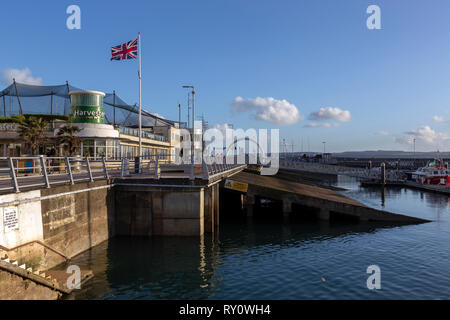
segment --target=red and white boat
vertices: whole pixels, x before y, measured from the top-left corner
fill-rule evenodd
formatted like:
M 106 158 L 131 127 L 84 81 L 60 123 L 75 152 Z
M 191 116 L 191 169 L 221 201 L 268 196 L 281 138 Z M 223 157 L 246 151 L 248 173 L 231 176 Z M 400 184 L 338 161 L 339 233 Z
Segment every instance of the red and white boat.
M 450 185 L 450 179 L 449 175 L 450 171 L 447 166 L 443 162 L 442 160 L 438 158 L 428 162 L 426 166 L 420 168 L 416 171 L 412 173 L 412 180 L 422 184 L 445 185 Z

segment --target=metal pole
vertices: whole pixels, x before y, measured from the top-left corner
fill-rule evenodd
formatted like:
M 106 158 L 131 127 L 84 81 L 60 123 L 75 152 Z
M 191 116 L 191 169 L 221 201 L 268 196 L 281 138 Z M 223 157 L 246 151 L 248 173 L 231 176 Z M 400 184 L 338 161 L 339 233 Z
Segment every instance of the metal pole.
M 125 175 L 126 168 L 124 167 L 126 166 L 125 162 L 125 158 L 122 158 L 121 161 L 121 177 L 122 179 Z
M 179 128 L 181 125 L 181 104 L 180 103 L 178 104 L 179 110 Z
M 6 108 L 5 99 L 5 95 L 3 95 L 3 100 L 4 114 L 5 118 L 6 116 Z
M 69 158 L 66 155 L 65 159 L 66 169 L 69 179 L 71 185 L 75 184 L 74 183 L 73 177 L 71 169 L 70 162 Z
M 115 104 L 116 94 L 114 89 L 113 94 L 113 123 L 114 127 L 116 123 L 116 108 Z
M 13 188 L 16 193 L 20 192 L 20 191 L 17 179 L 13 162 L 11 157 L 8 157 L 8 164 L 10 172 L 11 179 L 12 185 Z
M 205 161 L 202 162 L 202 167 L 205 178 L 207 181 L 209 178 L 209 176 L 208 167 Z
M 142 127 L 142 117 L 141 112 L 142 108 L 141 97 L 141 42 L 140 31 L 138 34 L 138 44 L 139 54 L 138 52 L 139 58 L 139 73 L 138 71 L 139 79 L 139 149 L 138 156 L 141 157 L 142 155 L 142 131 L 141 133 Z M 139 172 L 141 167 L 139 162 Z
M 39 157 L 40 161 L 41 169 L 43 175 L 44 183 L 46 188 L 50 188 L 50 186 L 47 173 L 47 169 L 45 163 L 45 159 L 44 161 L 43 155 L 40 155 Z
M 105 179 L 107 179 L 108 181 L 109 177 L 107 170 L 106 162 L 105 157 L 102 157 L 102 161 L 103 165 L 104 175 Z
M 53 114 L 53 93 L 51 93 L 51 109 L 50 112 L 51 110 L 50 114 Z
M 70 92 L 69 88 L 69 84 L 67 80 L 66 83 L 67 93 L 69 97 L 69 115 L 70 113 L 70 97 L 69 92 Z M 64 113 L 66 116 L 66 110 L 65 108 Z
M 193 85 L 192 88 L 192 134 L 191 153 L 191 172 L 190 179 L 193 180 L 194 178 L 194 162 L 195 142 L 195 89 Z
M 187 112 L 187 128 L 189 128 L 190 120 L 190 92 L 188 92 L 188 97 Z
M 23 114 L 22 109 L 21 103 L 20 101 L 18 92 L 16 82 L 14 78 L 13 81 L 16 92 L 16 94 L 19 105 L 19 110 L 21 116 Z
M 310 146 L 309 137 L 307 137 L 308 153 L 310 152 Z
M 159 154 L 156 155 L 155 170 L 155 179 L 159 180 L 160 177 L 159 172 L 160 174 L 159 165 Z
M 88 176 L 91 182 L 95 181 L 94 180 L 92 175 L 92 171 L 91 170 L 89 161 L 87 155 L 85 160 L 88 174 Z

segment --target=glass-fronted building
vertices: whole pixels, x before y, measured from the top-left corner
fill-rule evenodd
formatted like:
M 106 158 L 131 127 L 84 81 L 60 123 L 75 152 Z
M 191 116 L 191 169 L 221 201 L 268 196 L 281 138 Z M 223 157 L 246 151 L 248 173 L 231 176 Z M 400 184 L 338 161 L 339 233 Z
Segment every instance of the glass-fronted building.
M 50 120 L 42 138 L 39 148 L 39 154 L 45 155 L 49 149 L 55 148 L 55 156 L 68 155 L 63 146 L 58 141 L 58 131 L 65 126 L 76 126 L 81 130 L 75 134 L 79 139 L 79 144 L 72 156 L 90 157 L 95 158 L 119 159 L 123 157 L 133 158 L 139 154 L 139 132 L 137 128 L 122 126 L 116 126 L 105 123 L 105 115 L 103 109 L 103 101 L 104 93 L 96 91 L 74 91 L 69 93 L 71 98 L 70 116 L 67 121 L 55 120 Z M 173 154 L 173 149 L 179 145 L 180 136 L 179 129 L 174 126 L 168 124 L 164 126 L 142 127 L 142 155 L 148 159 L 158 154 L 161 159 L 169 160 L 169 155 Z M 26 155 L 30 152 L 26 142 L 21 136 L 21 124 L 9 121 L 12 119 L 0 119 L 0 157 L 16 157 Z M 33 116 L 39 117 L 39 113 Z

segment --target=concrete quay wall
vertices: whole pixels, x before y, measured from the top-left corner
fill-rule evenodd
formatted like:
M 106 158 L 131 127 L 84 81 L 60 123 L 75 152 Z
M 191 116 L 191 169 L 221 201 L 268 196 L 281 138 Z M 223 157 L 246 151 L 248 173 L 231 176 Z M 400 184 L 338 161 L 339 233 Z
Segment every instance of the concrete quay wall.
M 92 247 L 106 240 L 114 235 L 114 191 L 107 181 L 96 181 L 30 191 L 0 196 L 0 254 L 7 254 L 10 258 L 31 266 L 36 269 L 43 270 L 51 268 Z
M 138 185 L 132 184 L 120 184 L 115 186 L 116 197 L 115 202 L 115 208 L 116 234 L 131 236 L 199 236 L 205 233 L 213 233 L 218 224 L 218 211 L 219 189 L 217 185 L 207 187 L 193 186 L 146 186 L 142 184 Z

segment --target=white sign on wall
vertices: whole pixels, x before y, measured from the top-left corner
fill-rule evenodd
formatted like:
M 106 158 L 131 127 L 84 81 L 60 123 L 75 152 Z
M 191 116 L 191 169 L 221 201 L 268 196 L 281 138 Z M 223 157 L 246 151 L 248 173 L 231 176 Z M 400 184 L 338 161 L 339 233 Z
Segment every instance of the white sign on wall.
M 0 123 L 0 131 L 18 131 L 19 126 L 17 124 L 13 123 Z
M 7 232 L 20 229 L 19 228 L 18 211 L 17 207 L 5 207 L 3 210 L 3 221 L 4 231 Z

